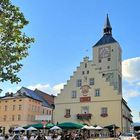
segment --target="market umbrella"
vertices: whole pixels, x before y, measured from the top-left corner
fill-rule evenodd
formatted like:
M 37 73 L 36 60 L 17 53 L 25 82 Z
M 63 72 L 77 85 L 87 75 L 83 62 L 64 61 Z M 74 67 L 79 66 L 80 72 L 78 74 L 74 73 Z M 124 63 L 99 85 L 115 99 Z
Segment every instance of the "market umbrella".
M 114 129 L 115 127 L 115 129 L 120 128 L 114 124 L 110 124 L 112 125 L 105 126 L 104 128 L 108 128 L 110 130 Z
M 96 125 L 95 130 L 101 130 L 104 129 L 100 126 L 97 126 Z
M 39 124 L 31 124 L 23 127 L 26 128 L 31 127 L 31 126 L 37 129 L 43 129 L 44 127 L 44 125 L 41 123 L 37 123 Z M 50 123 L 46 124 L 45 127 L 45 128 L 49 128 L 48 129 L 54 126 L 54 124 Z
M 39 123 L 37 124 L 31 124 L 24 127 L 24 128 L 28 128 L 32 126 L 33 127 L 37 129 L 42 129 L 43 128 L 43 124 Z
M 81 129 L 84 125 L 80 123 L 68 122 L 64 122 L 57 125 L 58 126 L 63 129 Z
M 34 127 L 31 126 L 27 129 L 25 130 L 33 131 L 38 130 Z
M 46 124 L 47 129 L 48 128 L 52 128 L 50 127 L 56 126 L 52 123 L 50 123 Z
M 84 125 L 81 129 L 87 129 L 88 131 L 89 127 L 88 125 Z
M 49 129 L 51 130 L 61 130 L 61 128 L 57 126 L 53 126 L 53 127 Z
M 94 130 L 95 130 L 95 127 L 86 125 L 81 128 L 81 129 Z
M 24 131 L 25 129 L 21 127 L 18 127 L 13 130 L 15 131 Z
M 90 131 L 91 130 L 94 130 L 97 129 L 93 126 L 89 126 Z

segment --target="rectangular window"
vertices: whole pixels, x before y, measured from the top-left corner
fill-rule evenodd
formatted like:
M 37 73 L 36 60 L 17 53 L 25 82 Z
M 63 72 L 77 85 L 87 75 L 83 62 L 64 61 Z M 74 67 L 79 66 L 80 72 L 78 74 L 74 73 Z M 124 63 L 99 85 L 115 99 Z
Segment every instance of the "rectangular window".
M 111 61 L 111 58 L 108 58 L 108 61 Z
M 7 111 L 7 105 L 5 105 L 5 111 Z
M 108 114 L 107 107 L 102 107 L 101 110 L 101 114 Z
M 31 115 L 31 121 L 34 121 L 34 117 L 35 116 Z
M 15 119 L 15 116 L 13 114 L 12 116 L 12 121 L 16 120 Z
M 15 109 L 15 105 L 13 105 L 13 112 Z
M 77 97 L 77 93 L 76 90 L 73 90 L 72 93 L 72 98 L 76 98 Z
M 100 89 L 95 89 L 95 95 L 96 97 L 100 96 Z
M 68 116 L 70 116 L 70 109 L 66 109 L 65 115 Z
M 28 115 L 28 120 L 30 120 L 30 115 Z
M 119 92 L 121 95 L 122 91 L 122 80 L 120 75 L 118 75 L 119 88 Z
M 94 85 L 94 78 L 90 78 L 89 81 L 89 85 Z
M 51 109 L 49 112 L 49 115 L 51 115 Z
M 3 120 L 6 121 L 7 120 L 7 116 L 5 114 Z
M 18 121 L 22 120 L 21 119 L 21 115 L 18 115 Z
M 71 117 L 70 113 L 70 109 L 66 109 L 65 112 L 64 118 L 65 117 L 66 118 L 70 118 Z
M 81 112 L 82 114 L 89 113 L 89 107 L 88 106 L 84 106 L 80 109 L 82 109 Z
M 78 86 L 76 87 L 81 87 L 82 85 L 82 80 L 80 79 L 78 79 L 76 85 Z
M 32 111 L 34 111 L 34 106 L 32 104 Z
M 19 104 L 19 110 L 23 109 L 22 108 L 21 104 L 20 106 Z

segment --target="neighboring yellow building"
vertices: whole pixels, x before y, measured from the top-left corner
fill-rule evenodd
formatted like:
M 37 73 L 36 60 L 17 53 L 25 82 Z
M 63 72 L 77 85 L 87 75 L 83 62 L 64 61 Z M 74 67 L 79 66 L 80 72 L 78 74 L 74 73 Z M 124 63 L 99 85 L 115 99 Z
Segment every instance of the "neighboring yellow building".
M 91 60 L 87 57 L 84 58 L 83 62 L 80 63 L 80 65 L 67 82 L 67 83 L 55 99 L 55 112 L 54 114 L 55 122 L 63 122 L 67 121 L 78 122 L 84 123 L 92 125 L 99 125 L 103 127 L 110 125 L 115 125 L 119 127 L 121 131 L 129 131 L 130 126 L 132 122 L 132 117 L 130 109 L 125 101 L 122 96 L 122 70 L 121 49 L 119 44 L 112 36 L 112 29 L 109 20 L 108 16 L 107 16 L 105 25 L 103 31 L 103 36 L 93 47 L 93 60 Z
M 39 93 L 43 94 L 44 93 L 36 89 L 37 90 L 33 91 L 24 87 L 22 87 L 18 92 L 14 94 L 12 93 L 6 93 L 6 95 L 5 96 L 0 98 L 0 128 L 4 130 L 7 133 L 10 128 L 14 128 L 20 126 L 24 126 L 30 124 L 38 123 L 39 122 L 35 120 L 36 115 L 52 115 L 52 108 L 50 102 L 49 104 L 47 100 L 44 100 L 44 97 L 42 98 Z M 47 96 L 49 96 L 48 93 Z M 50 97 L 51 99 L 51 94 Z

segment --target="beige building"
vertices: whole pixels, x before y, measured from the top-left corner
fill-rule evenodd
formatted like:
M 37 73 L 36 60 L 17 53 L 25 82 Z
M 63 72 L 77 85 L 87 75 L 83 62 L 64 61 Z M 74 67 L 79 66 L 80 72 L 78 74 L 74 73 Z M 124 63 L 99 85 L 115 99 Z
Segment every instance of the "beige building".
M 36 115 L 52 115 L 52 108 L 51 104 L 53 104 L 53 97 L 41 91 L 37 90 L 37 89 L 33 91 L 24 87 L 21 88 L 21 89 L 14 94 L 12 93 L 6 93 L 6 95 L 5 96 L 0 98 L 0 129 L 6 132 L 11 128 L 14 128 L 19 126 L 23 126 L 40 122 L 40 121 L 35 120 Z M 44 98 L 47 96 L 49 101 L 46 101 L 48 100 Z
M 78 122 L 84 123 L 92 125 L 99 125 L 103 127 L 114 124 L 119 127 L 121 131 L 129 131 L 130 126 L 132 122 L 132 118 L 131 111 L 126 102 L 122 96 L 122 62 L 121 58 L 122 52 L 119 44 L 112 36 L 112 28 L 110 24 L 108 16 L 107 16 L 103 31 L 103 35 L 101 39 L 93 46 L 93 59 L 91 60 L 87 57 L 85 57 L 76 70 L 67 82 L 67 83 L 55 99 L 55 115 L 54 113 L 55 122 L 63 122 L 67 121 Z

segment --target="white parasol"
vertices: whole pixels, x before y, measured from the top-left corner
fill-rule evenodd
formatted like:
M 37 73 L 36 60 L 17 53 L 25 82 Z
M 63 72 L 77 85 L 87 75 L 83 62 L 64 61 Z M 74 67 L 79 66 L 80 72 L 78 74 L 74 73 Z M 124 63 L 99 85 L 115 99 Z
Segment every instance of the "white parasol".
M 21 127 L 18 127 L 13 130 L 15 131 L 21 131 L 25 130 L 25 129 Z
M 32 127 L 30 127 L 27 129 L 25 130 L 33 131 L 37 130 L 37 129 L 31 126 Z
M 97 130 L 101 130 L 104 129 L 100 126 L 96 126 L 95 129 Z
M 61 130 L 61 128 L 57 126 L 53 126 L 53 127 L 49 129 L 51 130 Z

